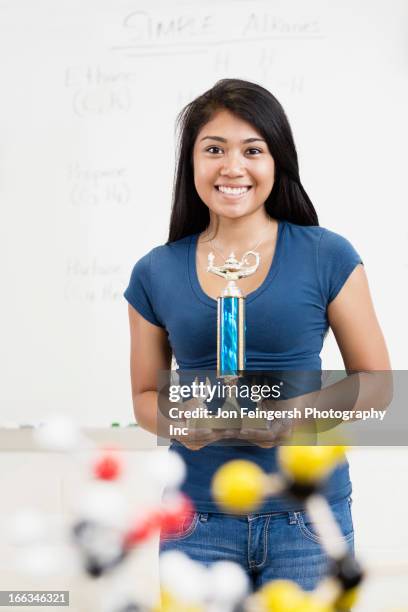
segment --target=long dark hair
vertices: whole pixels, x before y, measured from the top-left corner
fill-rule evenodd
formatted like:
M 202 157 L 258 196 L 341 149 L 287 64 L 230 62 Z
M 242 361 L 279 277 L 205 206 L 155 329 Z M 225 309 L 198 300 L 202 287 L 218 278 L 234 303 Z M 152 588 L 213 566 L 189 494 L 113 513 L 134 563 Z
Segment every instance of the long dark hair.
M 297 154 L 290 125 L 281 104 L 269 91 L 257 84 L 245 80 L 228 78 L 220 80 L 210 89 L 185 106 L 177 116 L 176 127 L 178 134 L 172 204 L 168 243 L 178 240 L 188 235 L 201 232 L 208 227 L 210 219 L 209 210 L 197 193 L 194 182 L 193 165 L 193 149 L 196 138 L 200 130 L 212 117 L 217 110 L 226 109 L 254 126 L 264 138 L 275 163 L 275 181 L 271 192 L 265 203 L 266 212 L 272 217 L 301 225 L 319 225 L 317 213 L 300 180 Z

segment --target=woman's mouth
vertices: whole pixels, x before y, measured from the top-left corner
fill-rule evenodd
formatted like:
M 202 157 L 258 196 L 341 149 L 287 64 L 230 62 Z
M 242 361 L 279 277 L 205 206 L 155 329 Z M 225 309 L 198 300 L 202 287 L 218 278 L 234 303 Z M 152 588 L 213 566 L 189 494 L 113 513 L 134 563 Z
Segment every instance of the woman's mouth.
M 228 199 L 238 199 L 244 197 L 248 193 L 252 186 L 232 187 L 225 186 L 221 185 L 215 185 L 215 189 L 224 197 Z

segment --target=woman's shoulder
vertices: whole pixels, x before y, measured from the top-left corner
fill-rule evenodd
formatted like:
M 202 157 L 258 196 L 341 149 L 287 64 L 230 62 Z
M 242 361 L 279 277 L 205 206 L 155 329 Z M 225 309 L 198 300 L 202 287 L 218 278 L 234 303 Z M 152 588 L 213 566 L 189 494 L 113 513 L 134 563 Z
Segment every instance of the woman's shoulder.
M 331 251 L 344 248 L 352 245 L 346 237 L 339 233 L 325 227 L 319 226 L 308 226 L 300 225 L 285 221 L 285 225 L 287 226 L 287 234 L 295 240 L 305 240 L 314 243 L 317 248 Z
M 186 261 L 187 254 L 192 240 L 196 235 L 192 234 L 175 241 L 154 246 L 144 254 L 136 261 L 135 266 L 139 271 L 148 271 L 152 266 L 156 267 L 161 264 L 169 265 L 178 261 Z
M 157 247 L 163 250 L 163 252 L 168 251 L 179 250 L 183 250 L 188 249 L 191 243 L 198 234 L 190 234 L 175 241 L 168 242 Z
M 191 234 L 180 239 L 172 242 L 168 242 L 154 247 L 145 255 L 148 256 L 153 260 L 164 259 L 169 258 L 173 259 L 182 257 L 181 258 L 185 257 L 189 250 L 191 244 L 196 234 Z
M 363 263 L 361 256 L 353 244 L 343 235 L 325 227 L 317 226 L 303 226 L 286 222 L 286 251 L 291 258 L 303 263 L 303 267 L 308 263 L 316 272 L 317 277 L 322 293 L 329 303 L 335 297 L 353 269 L 359 264 Z
M 287 233 L 291 242 L 287 251 L 291 254 L 296 253 L 299 260 L 311 263 L 316 272 L 316 276 L 325 305 L 330 303 L 337 295 L 351 273 L 357 265 L 363 263 L 359 253 L 347 238 L 340 234 L 327 228 L 319 226 L 302 226 L 287 222 Z

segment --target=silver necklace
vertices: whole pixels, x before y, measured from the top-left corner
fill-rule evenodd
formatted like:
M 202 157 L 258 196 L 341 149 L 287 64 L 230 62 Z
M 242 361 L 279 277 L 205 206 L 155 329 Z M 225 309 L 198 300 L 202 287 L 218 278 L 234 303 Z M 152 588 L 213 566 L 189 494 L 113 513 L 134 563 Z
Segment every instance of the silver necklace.
M 256 250 L 261 243 L 262 243 L 269 228 L 271 224 L 271 220 L 269 220 L 268 226 L 260 240 L 257 242 L 255 246 L 250 249 L 245 252 L 247 252 L 251 251 L 256 253 Z M 227 259 L 222 251 L 217 247 L 215 245 L 212 240 L 211 238 L 209 241 L 212 248 L 222 255 L 224 259 Z M 235 258 L 235 255 L 233 251 L 232 251 L 229 256 Z

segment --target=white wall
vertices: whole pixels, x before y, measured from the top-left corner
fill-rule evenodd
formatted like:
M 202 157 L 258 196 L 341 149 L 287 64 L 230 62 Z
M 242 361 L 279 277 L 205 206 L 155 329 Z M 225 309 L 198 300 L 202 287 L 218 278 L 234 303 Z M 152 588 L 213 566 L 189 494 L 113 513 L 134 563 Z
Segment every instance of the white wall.
M 405 115 L 407 97 L 405 27 L 408 8 L 404 0 L 330 3 L 321 0 L 281 2 L 243 1 L 196 2 L 78 1 L 63 2 L 14 0 L 0 3 L 0 69 L 2 92 L 0 100 L 2 237 L 1 243 L 3 298 L 0 404 L 4 407 L 0 420 L 32 421 L 57 408 L 72 415 L 81 425 L 98 426 L 117 420 L 128 422 L 132 418 L 128 370 L 128 325 L 125 299 L 121 298 L 135 261 L 151 247 L 166 241 L 174 160 L 174 123 L 183 105 L 224 77 L 240 77 L 258 82 L 271 90 L 282 103 L 291 122 L 299 154 L 302 180 L 319 213 L 321 224 L 347 236 L 359 251 L 365 263 L 375 301 L 396 369 L 407 366 L 402 335 L 407 299 L 404 283 L 408 263 L 404 172 L 407 135 Z M 325 351 L 326 367 L 340 367 L 338 354 L 330 344 Z
M 122 296 L 134 262 L 145 252 L 166 239 L 174 161 L 174 122 L 180 107 L 225 76 L 254 80 L 270 89 L 282 103 L 291 122 L 299 154 L 302 181 L 318 211 L 322 225 L 348 236 L 364 260 L 380 322 L 396 369 L 406 369 L 407 253 L 408 233 L 405 195 L 407 79 L 406 30 L 408 6 L 403 0 L 288 1 L 234 0 L 169 2 L 128 0 L 49 1 L 5 0 L 0 4 L 0 169 L 2 296 L 0 423 L 38 420 L 55 409 L 69 414 L 81 425 L 104 426 L 112 420 L 132 421 L 128 364 L 129 343 L 126 304 Z M 362 450 L 351 456 L 357 543 L 366 559 L 405 558 L 407 531 L 403 518 L 407 500 L 403 485 L 407 458 L 405 449 Z M 59 483 L 66 476 L 60 463 L 27 464 L 27 455 L 0 455 L 1 478 L 8 495 L 8 514 L 23 500 L 19 494 L 39 469 L 51 468 Z M 396 588 L 375 586 L 367 610 L 383 609 L 397 592 L 399 603 L 408 603 L 404 580 Z M 323 351 L 325 368 L 340 368 L 342 364 L 332 336 Z M 44 495 L 44 511 L 64 513 L 60 503 Z

